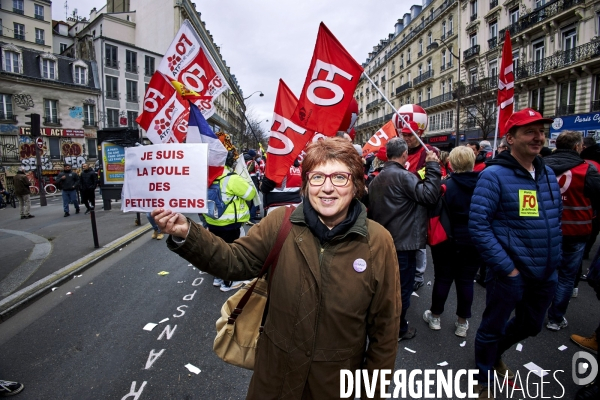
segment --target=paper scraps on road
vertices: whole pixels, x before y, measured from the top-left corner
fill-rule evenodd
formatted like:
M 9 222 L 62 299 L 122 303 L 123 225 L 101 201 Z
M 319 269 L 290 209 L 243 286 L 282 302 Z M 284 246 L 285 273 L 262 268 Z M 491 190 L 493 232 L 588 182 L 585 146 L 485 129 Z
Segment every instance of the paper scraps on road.
M 431 281 L 428 281 L 427 284 L 427 286 L 431 286 L 432 285 Z
M 416 292 L 412 292 L 412 296 L 420 297 Z
M 443 366 L 441 367 L 446 366 L 448 365 L 448 362 L 444 361 L 443 362 L 436 364 L 439 366 Z
M 179 281 L 176 283 L 180 284 L 185 282 L 184 281 Z
M 200 369 L 196 367 L 191 364 L 188 364 L 184 366 L 191 372 L 197 374 L 198 374 L 202 371 Z
M 54 291 L 58 289 L 58 287 L 54 287 L 50 290 Z
M 66 295 L 72 295 L 72 292 L 67 292 Z
M 408 348 L 406 347 L 403 349 L 407 350 L 407 351 L 412 353 L 416 353 L 416 351 Z
M 542 377 L 548 375 L 548 373 L 547 371 L 543 371 L 541 367 L 532 362 L 530 362 L 524 365 L 524 367 L 525 367 L 540 377 Z
M 166 318 L 160 321 L 159 320 L 159 324 L 165 322 L 169 320 L 169 318 Z
M 163 276 L 164 276 L 169 274 L 170 273 L 166 271 L 162 271 L 157 274 Z
M 463 341 L 460 345 L 461 347 L 465 347 L 466 343 L 466 341 Z
M 563 345 L 561 345 L 558 349 L 558 350 L 563 351 L 567 349 L 567 346 Z
M 194 265 L 190 263 L 189 265 L 188 263 L 188 266 L 192 266 Z
M 143 330 L 150 331 L 151 331 L 159 324 L 153 323 L 148 323 L 144 326 Z
M 82 276 L 82 275 L 74 275 L 73 278 L 83 277 Z
M 517 343 L 516 350 L 517 351 L 521 352 L 523 348 L 523 346 L 520 342 L 518 345 Z

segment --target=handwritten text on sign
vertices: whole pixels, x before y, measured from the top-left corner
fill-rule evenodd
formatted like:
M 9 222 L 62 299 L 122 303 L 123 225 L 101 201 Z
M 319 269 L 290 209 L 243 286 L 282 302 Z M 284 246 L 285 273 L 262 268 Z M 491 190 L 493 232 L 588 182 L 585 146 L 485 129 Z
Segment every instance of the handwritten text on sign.
M 160 144 L 156 145 L 127 148 L 125 152 L 125 181 L 123 189 L 122 209 L 126 212 L 131 211 L 150 211 L 158 207 L 170 209 L 176 212 L 197 213 L 207 213 L 206 201 L 207 189 L 207 160 L 208 144 Z

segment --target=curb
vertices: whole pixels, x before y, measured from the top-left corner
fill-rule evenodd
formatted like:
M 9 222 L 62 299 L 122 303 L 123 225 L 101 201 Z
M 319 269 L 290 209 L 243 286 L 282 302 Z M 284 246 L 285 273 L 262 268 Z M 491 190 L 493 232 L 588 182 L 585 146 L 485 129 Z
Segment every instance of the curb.
M 123 246 L 131 242 L 152 229 L 149 223 L 115 240 L 53 273 L 24 288 L 0 301 L 0 323 L 9 318 L 11 314 L 15 312 L 22 306 L 30 302 L 39 296 L 45 294 L 51 287 L 64 281 L 72 275 L 89 267 L 102 260 L 118 250 Z

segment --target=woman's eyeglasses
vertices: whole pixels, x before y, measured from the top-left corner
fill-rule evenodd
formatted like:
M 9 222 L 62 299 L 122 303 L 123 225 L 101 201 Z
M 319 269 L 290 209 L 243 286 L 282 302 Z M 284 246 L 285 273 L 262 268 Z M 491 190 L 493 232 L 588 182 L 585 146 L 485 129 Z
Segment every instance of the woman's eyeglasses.
M 331 174 L 326 174 L 316 171 L 312 172 L 307 172 L 308 181 L 311 186 L 322 186 L 327 178 L 329 178 L 333 186 L 340 187 L 346 186 L 352 173 L 344 172 L 335 172 Z

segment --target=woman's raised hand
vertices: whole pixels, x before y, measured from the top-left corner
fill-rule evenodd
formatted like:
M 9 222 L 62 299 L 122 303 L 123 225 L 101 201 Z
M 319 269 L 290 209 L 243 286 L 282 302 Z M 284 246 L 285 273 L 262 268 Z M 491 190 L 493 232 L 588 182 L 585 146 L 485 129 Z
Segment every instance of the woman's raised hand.
M 189 224 L 186 218 L 181 213 L 175 213 L 171 210 L 167 210 L 161 208 L 157 208 L 150 212 L 162 234 L 165 233 L 185 239 L 187 236 L 189 229 Z

